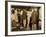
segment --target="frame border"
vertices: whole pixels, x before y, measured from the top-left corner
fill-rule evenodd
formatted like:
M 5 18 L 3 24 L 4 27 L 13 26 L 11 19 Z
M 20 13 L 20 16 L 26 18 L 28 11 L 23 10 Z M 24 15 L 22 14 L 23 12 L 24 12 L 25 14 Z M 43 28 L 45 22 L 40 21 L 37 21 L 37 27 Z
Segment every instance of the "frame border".
M 31 2 L 19 1 L 5 1 L 5 36 L 20 36 L 31 35 L 38 35 L 45 34 L 45 3 L 43 2 Z M 8 7 L 8 2 L 16 2 L 27 3 L 33 3 L 37 4 L 35 3 L 39 4 L 43 4 L 44 6 L 44 33 L 40 33 L 30 34 L 26 34 L 14 35 L 8 35 L 8 9 L 7 5 Z

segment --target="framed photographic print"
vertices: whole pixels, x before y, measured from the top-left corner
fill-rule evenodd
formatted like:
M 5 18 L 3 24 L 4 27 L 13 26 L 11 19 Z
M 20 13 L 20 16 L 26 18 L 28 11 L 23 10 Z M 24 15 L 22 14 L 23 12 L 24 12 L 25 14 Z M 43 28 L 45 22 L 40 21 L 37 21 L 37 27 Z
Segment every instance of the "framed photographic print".
M 19 35 L 29 35 L 40 34 L 44 34 L 45 32 L 45 17 L 44 19 L 45 15 L 45 3 L 35 2 L 23 2 L 17 1 L 19 2 L 15 1 L 7 1 L 5 4 L 5 35 L 16 35 L 14 36 Z

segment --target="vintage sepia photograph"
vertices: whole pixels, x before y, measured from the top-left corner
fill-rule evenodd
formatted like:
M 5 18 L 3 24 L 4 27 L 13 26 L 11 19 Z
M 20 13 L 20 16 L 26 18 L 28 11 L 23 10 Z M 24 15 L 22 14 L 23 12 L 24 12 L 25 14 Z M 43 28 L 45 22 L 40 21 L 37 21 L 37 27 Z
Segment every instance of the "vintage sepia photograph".
M 21 35 L 26 34 L 38 34 L 36 33 L 40 34 L 38 33 L 44 33 L 44 3 L 39 3 L 33 2 L 35 3 L 31 2 L 30 3 L 26 2 L 25 3 L 23 2 L 7 2 L 7 5 L 6 5 L 8 9 L 6 10 L 8 11 L 7 14 L 8 18 L 7 21 L 7 25 L 5 26 L 9 27 L 7 29 L 8 34 L 6 35 L 20 35 L 23 34 Z
M 40 16 L 39 15 L 39 11 L 40 7 L 35 7 L 29 6 L 31 7 L 21 6 L 13 6 L 15 5 L 11 6 L 11 27 L 12 29 L 10 30 L 15 31 L 23 31 L 36 30 L 41 30 L 41 19 L 39 18 Z

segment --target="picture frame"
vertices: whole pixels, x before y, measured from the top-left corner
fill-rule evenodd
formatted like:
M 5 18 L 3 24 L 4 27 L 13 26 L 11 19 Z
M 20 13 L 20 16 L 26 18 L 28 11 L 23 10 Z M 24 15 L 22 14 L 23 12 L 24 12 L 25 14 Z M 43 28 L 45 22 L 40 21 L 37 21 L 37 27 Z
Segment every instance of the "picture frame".
M 35 2 L 30 2 L 18 1 L 5 1 L 5 35 L 8 36 L 15 36 L 28 35 L 34 35 L 41 34 L 45 34 L 45 3 Z M 27 32 L 25 29 L 25 31 L 21 30 L 23 31 L 19 30 L 21 31 L 15 31 L 13 30 L 12 32 L 12 30 L 11 26 L 12 28 L 11 23 L 11 17 L 12 17 L 11 13 L 12 15 L 11 11 L 12 9 L 17 8 L 17 9 L 20 8 L 20 9 L 23 8 L 21 9 L 25 8 L 23 9 L 27 11 L 27 8 L 30 8 L 30 7 L 34 9 L 34 6 L 36 8 L 37 6 L 39 10 L 40 7 L 39 15 L 39 19 L 41 16 L 41 25 L 42 23 L 41 28 L 40 30 L 31 30 L 33 31 L 29 30 L 29 32 L 27 28 Z M 29 9 L 29 10 L 30 10 L 31 9 Z M 40 13 L 41 12 L 43 13 Z M 16 15 L 16 17 L 17 17 L 17 16 Z M 14 28 L 14 27 L 13 26 L 13 28 Z

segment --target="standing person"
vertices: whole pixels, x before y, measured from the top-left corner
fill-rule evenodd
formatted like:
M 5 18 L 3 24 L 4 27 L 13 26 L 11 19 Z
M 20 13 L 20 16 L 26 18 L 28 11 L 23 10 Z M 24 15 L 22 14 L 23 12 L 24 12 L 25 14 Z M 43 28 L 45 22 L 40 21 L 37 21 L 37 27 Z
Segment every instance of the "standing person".
M 39 15 L 38 8 L 34 8 L 33 10 L 34 10 L 32 13 L 31 18 L 33 19 L 31 20 L 32 26 L 32 30 L 37 30 L 38 28 L 38 23 Z
M 29 25 L 30 21 L 30 18 L 33 11 L 32 8 L 28 8 L 30 9 L 27 11 L 27 17 L 28 21 L 27 26 L 27 30 L 30 30 L 30 23 Z
M 18 21 L 20 24 L 20 25 L 24 24 L 22 22 L 22 18 L 23 10 L 22 10 L 18 8 Z
M 22 17 L 23 13 L 23 10 L 22 9 L 18 9 L 18 18 L 20 26 L 20 30 L 23 30 L 24 25 L 23 24 L 23 15 Z
M 12 29 L 16 31 L 17 29 L 18 31 L 18 25 L 19 27 L 18 20 L 17 13 L 17 9 L 12 9 L 11 19 L 12 21 Z
M 23 9 L 23 20 L 24 28 L 28 27 L 27 26 L 27 14 L 26 9 Z

